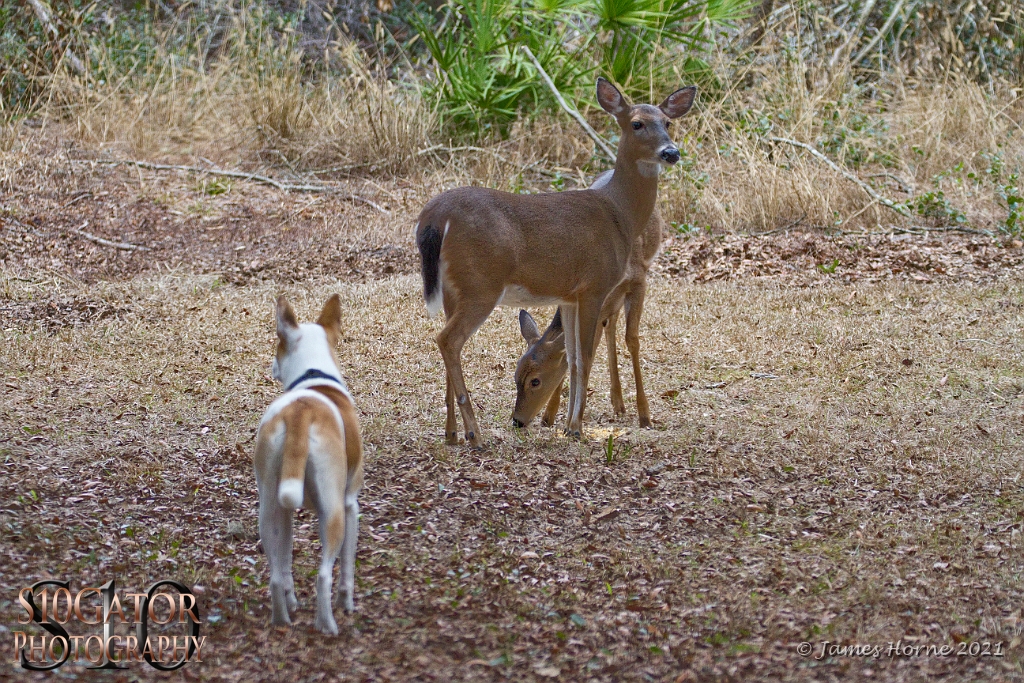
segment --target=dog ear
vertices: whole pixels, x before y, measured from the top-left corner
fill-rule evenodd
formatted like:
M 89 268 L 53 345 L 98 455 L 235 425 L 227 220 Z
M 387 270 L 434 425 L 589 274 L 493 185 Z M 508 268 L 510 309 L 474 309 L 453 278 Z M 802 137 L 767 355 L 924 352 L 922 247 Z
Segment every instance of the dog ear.
M 278 298 L 276 305 L 276 315 L 277 333 L 283 342 L 298 328 L 298 323 L 296 315 L 292 307 L 283 295 Z
M 669 95 L 659 107 L 665 115 L 672 119 L 679 118 L 688 112 L 694 103 L 697 90 L 696 86 L 692 85 L 676 91 Z
M 521 333 L 528 345 L 531 345 L 539 339 L 541 334 L 537 325 L 533 318 L 526 310 L 521 309 L 519 316 L 519 320 Z
M 316 323 L 323 327 L 328 333 L 336 336 L 340 334 L 341 324 L 341 304 L 339 295 L 335 293 L 326 302 Z

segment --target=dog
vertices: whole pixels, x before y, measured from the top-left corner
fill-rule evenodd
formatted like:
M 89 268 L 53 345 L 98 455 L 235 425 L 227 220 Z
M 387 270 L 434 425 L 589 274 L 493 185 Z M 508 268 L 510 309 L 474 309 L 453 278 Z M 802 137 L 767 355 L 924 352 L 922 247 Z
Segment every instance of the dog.
M 331 592 L 335 559 L 341 554 L 341 573 L 335 604 L 342 602 L 347 613 L 354 610 L 354 565 L 358 527 L 358 496 L 363 483 L 363 456 L 361 436 L 353 400 L 341 375 L 334 350 L 340 334 L 341 303 L 337 293 L 326 302 L 316 324 L 299 324 L 291 306 L 283 296 L 276 301 L 277 347 L 271 373 L 285 388 L 285 392 L 268 407 L 260 422 L 253 459 L 259 494 L 259 535 L 269 563 L 273 625 L 289 625 L 298 606 L 292 575 L 292 515 L 297 507 L 316 507 L 323 553 L 316 583 L 316 630 L 335 636 L 339 632 L 332 611 Z

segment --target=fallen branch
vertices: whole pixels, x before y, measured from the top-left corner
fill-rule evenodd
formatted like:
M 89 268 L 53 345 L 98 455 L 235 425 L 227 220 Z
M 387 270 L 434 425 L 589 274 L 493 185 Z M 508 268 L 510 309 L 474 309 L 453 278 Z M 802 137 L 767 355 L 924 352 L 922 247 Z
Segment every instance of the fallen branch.
M 433 146 L 419 150 L 416 156 L 420 156 L 438 151 L 443 151 L 449 153 L 454 153 L 464 151 L 472 151 L 499 154 L 495 150 L 471 145 L 454 147 L 442 145 L 433 145 Z
M 528 46 L 523 44 L 522 48 L 537 70 L 548 87 L 552 92 L 560 106 L 583 127 L 585 131 L 595 142 L 610 160 L 614 163 L 616 159 L 616 153 L 604 139 L 595 131 L 579 113 L 566 102 L 552 80 Z
M 103 165 L 129 165 L 156 171 L 172 170 L 249 180 L 268 185 L 283 191 L 311 193 L 319 192 L 333 194 L 342 198 L 367 204 L 382 214 L 389 215 L 388 211 L 378 204 L 364 197 L 326 186 L 283 183 L 267 176 L 251 173 L 212 168 L 203 168 L 181 165 L 160 164 L 150 162 L 131 160 L 117 160 L 75 159 L 79 163 L 93 163 Z
M 903 207 L 875 192 L 869 185 L 853 174 L 841 167 L 815 148 L 807 144 L 790 139 L 773 136 L 768 136 L 769 140 L 788 144 L 805 150 L 826 164 L 833 170 L 859 186 L 874 200 L 901 215 L 905 217 L 910 217 L 909 212 Z
M 139 250 L 144 251 L 151 251 L 149 247 L 122 242 L 115 242 L 97 236 L 81 229 L 89 225 L 87 220 L 78 228 L 69 228 L 69 231 L 87 240 L 106 247 L 115 248 L 120 250 L 131 251 Z
M 800 225 L 807 216 L 806 211 L 800 218 L 799 218 L 787 225 L 782 227 L 766 231 L 748 234 L 749 237 L 755 237 L 766 236 L 788 231 L 791 229 Z

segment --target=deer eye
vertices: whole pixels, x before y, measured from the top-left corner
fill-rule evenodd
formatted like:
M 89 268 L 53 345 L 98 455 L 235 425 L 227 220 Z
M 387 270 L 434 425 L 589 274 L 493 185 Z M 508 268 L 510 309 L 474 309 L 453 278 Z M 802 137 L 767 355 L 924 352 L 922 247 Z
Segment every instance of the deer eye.
M 536 387 L 540 386 L 541 382 L 542 381 L 538 378 L 533 378 L 530 383 L 532 387 Z
M 634 130 L 639 130 L 643 127 L 643 123 L 639 121 L 635 121 L 631 123 Z

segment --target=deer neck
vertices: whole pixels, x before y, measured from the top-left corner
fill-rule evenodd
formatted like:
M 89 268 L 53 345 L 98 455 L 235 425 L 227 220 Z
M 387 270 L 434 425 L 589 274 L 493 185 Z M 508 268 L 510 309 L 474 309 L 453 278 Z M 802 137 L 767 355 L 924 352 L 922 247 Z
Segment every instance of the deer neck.
M 660 168 L 659 164 L 643 161 L 639 161 L 620 145 L 613 175 L 605 190 L 622 214 L 629 217 L 634 238 L 646 225 L 656 205 L 658 179 Z

